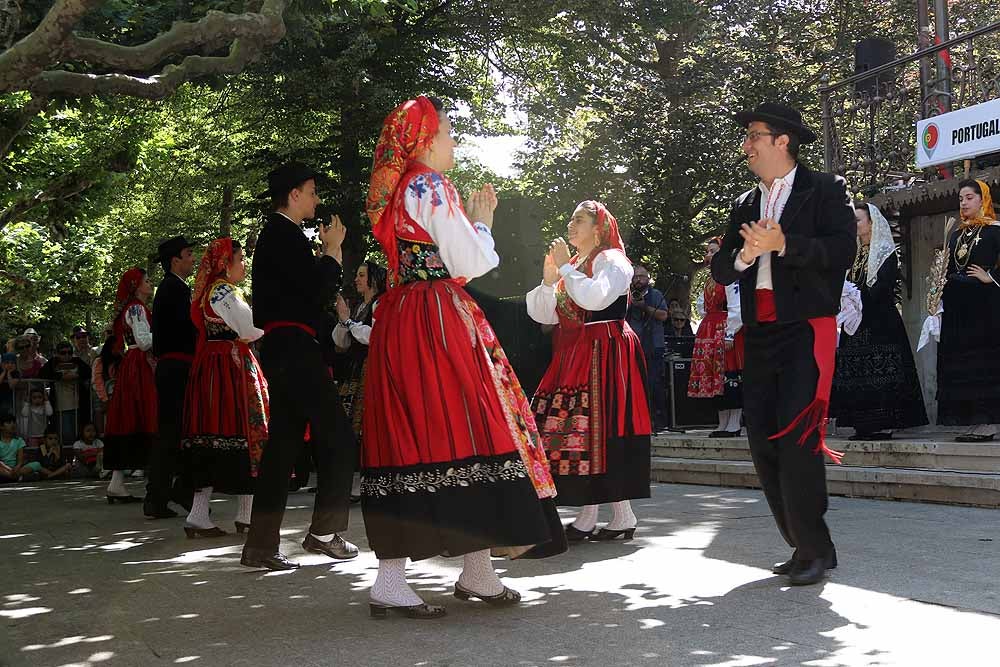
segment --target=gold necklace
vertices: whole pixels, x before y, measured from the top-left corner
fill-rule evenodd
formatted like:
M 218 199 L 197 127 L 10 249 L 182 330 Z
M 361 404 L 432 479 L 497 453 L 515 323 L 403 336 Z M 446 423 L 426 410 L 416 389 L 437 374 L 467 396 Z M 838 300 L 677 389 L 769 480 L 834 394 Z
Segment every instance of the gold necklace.
M 851 271 L 851 281 L 857 285 L 861 279 L 866 276 L 869 256 L 870 252 L 870 244 L 863 244 L 860 248 L 853 267 Z
M 977 225 L 974 231 L 970 228 L 962 231 L 956 241 L 954 255 L 956 266 L 963 269 L 967 266 L 971 258 L 971 253 L 979 241 L 983 226 Z

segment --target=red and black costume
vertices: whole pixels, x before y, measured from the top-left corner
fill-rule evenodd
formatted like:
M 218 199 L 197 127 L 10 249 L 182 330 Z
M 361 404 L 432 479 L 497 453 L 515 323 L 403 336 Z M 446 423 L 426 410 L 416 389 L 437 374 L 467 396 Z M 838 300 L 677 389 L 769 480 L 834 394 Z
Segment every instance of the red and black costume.
M 562 277 L 554 286 L 540 285 L 527 295 L 528 314 L 540 324 L 556 324 L 553 360 L 534 394 L 532 405 L 558 491 L 559 505 L 582 506 L 650 497 L 650 444 L 651 424 L 645 388 L 645 360 L 640 341 L 626 321 L 633 268 L 624 251 L 616 220 L 602 204 L 595 203 L 598 208 L 596 224 L 602 243 L 588 256 L 574 258 L 560 269 Z
M 251 494 L 268 433 L 269 404 L 267 381 L 248 343 L 262 337 L 263 331 L 253 326 L 252 314 L 238 287 L 225 277 L 234 254 L 232 238 L 223 238 L 211 242 L 201 262 L 195 285 L 191 316 L 199 336 L 186 394 L 182 466 L 188 485 L 195 490 L 211 486 L 214 491 L 230 494 Z
M 561 525 L 550 499 L 555 492 L 526 398 L 502 348 L 477 303 L 462 289 L 464 284 L 494 268 L 499 262 L 488 227 L 468 221 L 456 190 L 448 178 L 415 160 L 427 149 L 438 128 L 438 115 L 428 98 L 421 97 L 399 106 L 387 119 L 376 152 L 368 208 L 374 232 L 387 256 L 392 287 L 379 299 L 370 340 L 364 401 L 362 467 L 362 501 L 369 543 L 380 559 L 422 559 L 438 555 L 455 556 L 497 547 L 521 547 L 506 554 L 519 555 L 527 546 L 548 543 L 550 553 L 565 549 Z
M 142 469 L 146 466 L 157 428 L 157 394 L 154 379 L 154 361 L 149 352 L 154 342 L 150 327 L 152 317 L 149 310 L 135 294 L 146 275 L 144 269 L 132 268 L 125 272 L 119 282 L 116 295 L 113 345 L 125 354 L 118 365 L 115 388 L 108 410 L 105 432 L 104 469 L 111 470 Z

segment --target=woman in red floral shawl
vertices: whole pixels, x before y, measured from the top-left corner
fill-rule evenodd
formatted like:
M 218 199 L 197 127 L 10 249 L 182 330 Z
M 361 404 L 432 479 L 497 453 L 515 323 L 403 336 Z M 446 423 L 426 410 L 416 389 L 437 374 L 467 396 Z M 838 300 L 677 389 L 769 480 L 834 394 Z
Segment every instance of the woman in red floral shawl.
M 192 298 L 191 316 L 199 335 L 185 400 L 184 435 L 182 442 L 183 469 L 188 487 L 196 490 L 184 528 L 188 537 L 213 537 L 227 534 L 213 523 L 209 515 L 209 503 L 213 491 L 238 495 L 238 510 L 235 522 L 237 533 L 249 529 L 254 482 L 263 449 L 268 436 L 268 397 L 267 384 L 260 367 L 248 344 L 262 337 L 263 331 L 253 326 L 252 312 L 237 286 L 247 275 L 241 244 L 227 237 L 212 241 L 200 262 Z
M 557 485 L 559 504 L 583 507 L 578 517 L 566 530 L 568 541 L 632 539 L 637 523 L 629 499 L 649 497 L 651 426 L 645 388 L 645 358 L 639 339 L 626 321 L 633 267 L 625 253 L 616 219 L 601 202 L 585 201 L 577 206 L 567 226 L 568 241 L 577 251 L 572 258 L 565 240 L 554 240 L 544 261 L 542 283 L 527 295 L 528 314 L 542 325 L 557 325 L 553 360 L 533 397 L 532 405 Z M 613 514 L 610 523 L 595 534 L 598 510 L 601 503 L 611 503 Z
M 439 101 L 421 97 L 398 106 L 387 118 L 378 144 L 367 206 L 374 233 L 388 258 L 391 289 L 380 298 L 372 326 L 364 403 L 362 467 L 362 503 L 369 542 L 379 559 L 379 572 L 370 594 L 372 615 L 380 617 L 393 610 L 414 618 L 443 616 L 444 608 L 425 604 L 405 581 L 405 560 L 464 555 L 464 567 L 453 592 L 460 599 L 478 598 L 494 606 L 517 603 L 521 596 L 503 585 L 490 562 L 491 549 L 512 556 L 545 556 L 566 549 L 552 497 L 555 492 L 526 398 L 489 324 L 462 285 L 498 266 L 491 231 L 497 198 L 491 185 L 471 195 L 467 215 L 455 188 L 443 173 L 454 165 L 451 124 Z
M 108 504 L 137 502 L 143 500 L 130 495 L 124 486 L 124 470 L 141 470 L 146 466 L 148 455 L 157 430 L 157 401 L 152 357 L 148 353 L 152 346 L 151 313 L 145 304 L 154 291 L 144 269 L 132 268 L 125 272 L 119 282 L 116 292 L 113 338 L 104 344 L 113 345 L 117 353 L 125 353 L 118 366 L 116 386 L 109 405 L 105 430 L 104 468 L 114 471 L 107 492 Z

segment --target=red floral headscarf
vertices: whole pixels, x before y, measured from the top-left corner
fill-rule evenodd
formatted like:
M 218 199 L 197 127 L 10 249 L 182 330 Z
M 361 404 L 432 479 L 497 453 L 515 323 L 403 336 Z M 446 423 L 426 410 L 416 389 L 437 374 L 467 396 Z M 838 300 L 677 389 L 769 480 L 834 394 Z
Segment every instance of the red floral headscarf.
M 205 303 L 209 297 L 213 285 L 220 280 L 226 280 L 227 271 L 235 253 L 232 238 L 224 237 L 215 240 L 210 243 L 200 262 L 195 281 L 190 312 L 192 321 L 199 333 L 199 338 L 203 340 L 206 335 L 204 309 Z
M 116 315 L 113 325 L 113 331 L 115 339 L 114 346 L 115 351 L 121 353 L 125 346 L 125 316 L 128 309 L 133 303 L 139 303 L 145 311 L 147 319 L 151 325 L 152 319 L 151 314 L 147 306 L 136 297 L 137 290 L 146 275 L 146 270 L 137 267 L 133 267 L 125 272 L 120 279 L 116 290 L 115 303 L 114 307 Z
M 381 245 L 388 261 L 391 276 L 397 275 L 399 261 L 396 240 L 396 220 L 401 198 L 397 196 L 397 189 L 405 174 L 417 159 L 427 151 L 437 133 L 439 125 L 437 110 L 427 97 L 421 96 L 403 103 L 391 112 L 384 121 L 383 129 L 376 148 L 370 186 L 366 204 L 366 210 L 371 221 L 374 235 Z
M 578 270 L 592 278 L 593 259 L 600 253 L 607 250 L 617 250 L 628 259 L 623 242 L 621 238 L 617 221 L 604 204 L 593 200 L 587 200 L 578 205 L 596 209 L 596 216 L 595 223 L 598 234 L 599 244 L 582 263 L 577 266 Z M 561 314 L 560 321 L 570 326 L 582 324 L 586 321 L 587 311 L 578 305 L 569 297 L 566 291 L 564 278 L 560 278 L 555 287 L 557 302 L 557 311 Z M 578 253 L 571 258 L 570 263 L 575 265 L 580 258 Z

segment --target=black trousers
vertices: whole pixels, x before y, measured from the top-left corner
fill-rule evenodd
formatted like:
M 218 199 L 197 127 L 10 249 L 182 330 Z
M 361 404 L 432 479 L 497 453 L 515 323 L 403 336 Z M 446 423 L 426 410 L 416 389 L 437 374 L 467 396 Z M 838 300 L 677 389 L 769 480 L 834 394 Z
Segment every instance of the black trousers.
M 783 429 L 814 400 L 819 373 L 813 354 L 814 333 L 810 324 L 804 321 L 792 323 L 767 323 L 746 328 L 744 383 L 744 411 L 752 458 L 765 495 L 780 531 L 787 543 L 795 549 L 794 557 L 800 560 L 810 560 L 825 556 L 834 547 L 824 518 L 828 505 L 824 456 L 813 452 L 819 438 L 816 432 L 801 446 L 796 443 L 802 430 L 796 429 L 789 435 L 773 441 L 768 438 Z
M 290 327 L 273 330 L 264 337 L 261 348 L 261 365 L 268 383 L 270 402 L 269 440 L 262 455 L 254 498 L 250 531 L 246 543 L 246 547 L 274 552 L 278 551 L 280 529 L 287 500 L 290 475 L 302 447 L 306 424 L 310 424 L 310 440 L 317 468 L 318 485 L 310 531 L 318 536 L 343 531 L 348 526 L 350 489 L 357 456 L 357 445 L 332 379 L 323 360 L 319 343 L 304 331 Z
M 158 361 L 155 376 L 158 406 L 158 433 L 154 439 L 148 464 L 148 476 L 146 490 L 146 502 L 155 507 L 164 507 L 171 500 L 189 508 L 194 491 L 185 486 L 179 469 L 180 447 L 183 431 L 184 400 L 191 364 L 180 360 L 164 359 Z

